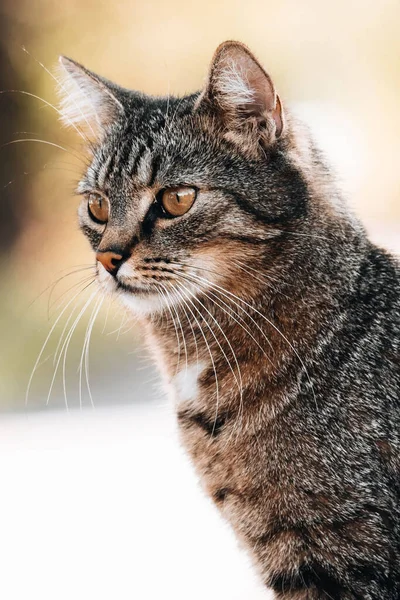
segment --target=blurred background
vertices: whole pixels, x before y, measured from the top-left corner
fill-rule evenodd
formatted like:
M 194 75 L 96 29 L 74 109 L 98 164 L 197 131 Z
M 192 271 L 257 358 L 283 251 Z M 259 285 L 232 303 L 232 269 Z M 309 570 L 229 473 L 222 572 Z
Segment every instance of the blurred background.
M 201 88 L 214 48 L 225 39 L 238 39 L 249 45 L 272 76 L 283 100 L 307 121 L 338 174 L 342 190 L 377 242 L 399 252 L 400 248 L 400 109 L 400 5 L 397 0 L 338 0 L 334 3 L 317 0 L 230 0 L 193 2 L 189 0 L 118 0 L 111 2 L 88 0 L 1 0 L 0 5 L 0 406 L 0 475 L 3 491 L 0 503 L 0 562 L 4 575 L 0 582 L 0 596 L 6 600 L 25 598 L 204 598 L 254 599 L 267 597 L 227 529 L 204 498 L 176 440 L 174 419 L 134 322 L 113 303 L 100 306 L 90 284 L 93 257 L 77 226 L 75 188 L 85 155 L 75 134 L 63 130 L 57 122 L 54 64 L 62 53 L 124 86 L 155 94 L 183 94 Z

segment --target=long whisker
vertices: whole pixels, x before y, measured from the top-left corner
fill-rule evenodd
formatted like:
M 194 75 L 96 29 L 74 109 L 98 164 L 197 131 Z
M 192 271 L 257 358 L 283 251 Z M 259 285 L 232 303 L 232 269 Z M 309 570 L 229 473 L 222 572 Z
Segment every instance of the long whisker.
M 270 358 L 265 351 L 254 337 L 251 332 L 238 321 L 231 313 L 232 312 L 238 316 L 241 321 L 245 322 L 243 318 L 227 304 L 220 298 L 215 295 L 211 290 L 208 295 L 200 286 L 195 284 L 198 289 L 200 289 L 201 293 L 205 296 L 212 302 L 220 308 L 238 323 L 239 326 L 243 328 L 246 333 L 251 337 L 263 353 L 266 358 L 270 364 L 274 366 L 274 365 Z M 241 401 L 240 405 L 240 409 L 237 417 L 235 421 L 235 425 L 230 436 L 229 437 L 226 445 L 228 444 L 235 430 L 236 424 L 243 414 L 243 402 Z M 221 302 L 226 306 L 229 311 L 229 313 L 218 303 Z M 263 336 L 267 339 L 268 343 L 270 343 L 268 339 L 265 335 L 263 331 L 259 328 Z M 250 315 L 243 309 L 246 315 L 252 319 Z M 193 279 L 188 280 L 193 284 Z M 214 298 L 211 298 L 210 293 Z M 183 278 L 188 279 L 187 276 Z M 214 299 L 217 298 L 219 302 Z
M 63 385 L 63 389 L 65 404 L 66 409 L 68 410 L 68 404 L 66 382 L 66 364 L 69 346 L 74 333 L 79 322 L 81 318 L 96 295 L 98 291 L 94 291 L 86 302 L 76 318 L 64 343 L 63 353 L 64 351 L 62 370 Z M 55 376 L 58 368 L 58 362 L 55 371 Z M 50 394 L 48 398 L 48 402 L 50 398 Z M 62 353 L 61 351 L 60 358 L 61 358 Z
M 171 306 L 171 308 L 174 312 L 176 316 L 181 333 L 184 348 L 185 358 L 185 374 L 187 373 L 188 365 L 188 355 L 186 341 L 180 317 L 174 303 L 172 301 Z M 159 283 L 163 288 L 169 299 L 170 295 L 166 287 L 160 281 Z
M 187 307 L 193 318 L 203 338 L 210 357 L 211 362 L 214 374 L 216 393 L 216 414 L 218 413 L 219 405 L 219 386 L 217 373 L 215 361 L 209 344 L 206 336 L 200 323 L 187 303 Z M 176 288 L 176 293 L 183 299 L 183 297 Z M 214 431 L 216 424 L 216 419 L 212 430 Z M 179 291 L 181 286 L 178 283 Z
M 104 295 L 98 302 L 91 316 L 85 337 L 84 347 L 85 365 L 85 374 L 86 384 L 92 408 L 95 408 L 93 397 L 91 391 L 89 380 L 89 356 L 90 340 L 93 328 L 97 317 L 102 305 L 104 301 Z M 81 386 L 80 388 L 80 408 L 82 406 Z
M 219 295 L 223 295 L 227 299 L 246 315 L 259 331 L 270 347 L 272 352 L 274 352 L 273 346 L 272 346 L 271 342 L 263 330 L 257 322 L 248 312 L 248 311 L 231 298 L 230 299 L 227 295 L 215 288 L 213 288 Z M 187 273 L 184 275 L 179 275 L 187 278 L 193 283 L 197 283 L 198 285 L 198 280 L 199 276 L 192 274 L 190 275 Z M 213 286 L 215 285 L 206 278 L 204 281 L 208 282 L 208 285 Z
M 2 148 L 10 145 L 19 143 L 32 142 L 41 143 L 60 149 L 74 157 L 86 166 L 86 165 L 82 158 L 78 155 L 68 150 L 64 147 L 60 145 L 50 141 L 33 138 L 24 138 L 22 139 L 12 140 L 1 145 L 0 148 Z
M 116 341 L 118 342 L 123 328 L 127 322 L 128 321 L 128 317 L 126 312 L 125 311 L 122 315 L 121 323 L 116 331 L 117 335 L 116 337 Z
M 33 131 L 35 132 L 29 131 L 14 131 L 13 135 L 23 136 L 27 136 L 27 135 L 35 137 L 40 136 L 39 132 Z M 76 163 L 67 162 L 63 161 L 57 161 L 57 163 L 48 162 L 44 164 L 44 169 L 47 165 L 56 164 L 63 164 L 74 167 L 77 167 Z M 68 144 L 63 141 L 62 144 L 65 148 L 70 150 L 74 152 L 76 151 L 76 147 L 70 144 Z M 82 155 L 77 153 L 77 155 L 84 161 L 88 161 L 87 157 L 83 153 Z M 54 143 L 61 143 L 61 142 L 58 138 L 54 138 Z M 19 137 L 15 139 L 20 139 Z M 28 138 L 31 139 L 33 138 Z
M 44 70 L 57 84 L 64 92 L 68 93 L 65 87 L 43 63 L 36 58 L 22 45 L 22 50 L 40 66 L 44 69 Z M 93 135 L 95 135 L 94 131 L 86 117 L 76 101 L 72 97 L 72 102 L 79 111 L 84 120 L 85 120 Z M 90 141 L 78 127 L 71 120 L 67 119 L 69 123 L 88 144 L 91 145 Z M 56 108 L 58 113 L 65 118 L 65 116 L 60 110 Z
M 111 302 L 110 298 L 107 299 L 109 300 L 108 304 L 104 321 L 103 326 L 101 333 L 103 335 L 106 329 L 107 323 L 108 321 L 111 304 Z
M 270 320 L 257 309 L 253 306 L 241 298 L 230 292 L 224 288 L 212 282 L 205 278 L 196 275 L 192 275 L 196 278 L 199 279 L 209 285 L 216 289 L 220 290 L 222 294 L 230 298 L 234 298 L 256 313 L 272 327 L 281 337 L 288 345 L 291 349 L 295 355 L 303 369 L 310 385 L 316 406 L 318 408 L 313 385 L 307 369 L 304 362 L 297 351 L 292 344 L 288 339 L 271 320 Z
M 194 342 L 196 355 L 196 359 L 197 375 L 198 377 L 199 371 L 199 356 L 197 340 L 192 323 L 186 311 L 187 303 L 185 299 L 184 299 L 182 295 L 179 295 L 180 298 L 182 302 L 182 309 L 186 317 L 188 323 L 191 330 Z
M 239 315 L 240 314 L 236 311 L 213 292 L 212 291 L 206 292 L 198 285 L 194 284 L 200 291 L 206 297 L 239 325 L 250 337 L 258 347 L 264 355 L 269 362 L 273 365 L 272 361 L 264 349 L 253 335 L 249 329 L 242 324 L 246 323 L 245 319 Z
M 181 287 L 202 307 L 216 325 L 227 343 L 231 353 L 234 358 L 235 363 L 238 371 L 238 376 L 232 367 L 230 362 L 225 352 L 216 337 L 213 333 L 206 319 L 205 321 L 214 337 L 219 347 L 231 370 L 237 384 L 240 392 L 242 392 L 242 381 L 241 377 L 239 364 L 237 360 L 236 355 L 230 342 L 219 323 L 212 314 L 193 292 L 189 288 L 185 286 L 181 282 Z M 199 313 L 204 320 L 204 315 L 199 310 Z M 193 302 L 188 298 L 189 302 L 193 305 Z
M 220 276 L 220 272 L 213 269 L 198 266 L 191 263 L 183 261 L 179 262 L 174 261 L 170 261 L 170 265 L 176 265 L 180 267 L 188 267 L 196 271 L 203 271 L 215 275 Z M 266 279 L 264 280 L 266 281 L 258 280 L 264 284 L 266 284 L 272 289 L 273 289 L 275 293 L 279 293 L 272 284 L 273 283 L 281 284 L 282 282 L 275 278 L 270 275 L 265 274 L 261 276 Z M 236 260 L 232 262 L 239 268 L 241 268 Z M 242 267 L 242 270 L 247 270 Z M 249 274 L 254 277 L 250 272 Z
M 137 324 L 137 319 L 132 318 L 132 316 L 131 315 L 127 315 L 127 317 L 124 323 L 124 326 L 126 322 L 129 326 L 128 325 L 125 329 L 121 329 L 121 335 L 125 335 L 133 329 Z
M 54 354 L 53 362 L 53 366 L 55 365 L 58 359 L 58 354 L 64 339 L 64 335 L 73 316 L 76 307 L 74 307 L 65 323 L 62 331 L 57 345 Z M 81 289 L 79 293 L 84 292 L 89 286 L 93 284 L 95 280 L 91 276 L 88 283 Z M 79 282 L 78 285 L 81 284 L 86 283 L 87 279 L 86 278 L 83 282 Z
M 234 359 L 238 372 L 237 376 L 232 366 L 230 361 L 218 339 L 205 317 L 190 298 L 186 297 L 190 303 L 203 320 L 209 329 L 226 361 L 231 372 L 238 386 L 240 397 L 240 406 L 239 413 L 241 413 L 243 406 L 243 391 L 242 378 L 239 364 L 235 353 L 227 337 L 218 322 L 199 299 L 185 286 L 181 283 L 181 287 L 194 298 L 213 320 L 221 332 L 228 345 Z M 215 418 L 213 428 L 213 433 L 217 424 L 219 406 L 217 404 L 216 409 Z
M 56 298 L 55 298 L 51 304 L 48 303 L 47 313 L 49 321 L 51 318 L 50 311 L 53 306 L 59 307 L 62 303 L 65 296 L 72 290 L 78 286 L 86 283 L 91 281 L 95 279 L 95 274 L 91 274 L 83 277 L 79 280 L 69 287 Z
M 125 323 L 127 319 L 127 317 L 125 313 L 123 315 L 122 313 L 120 324 L 114 329 L 107 333 L 107 336 L 111 336 L 115 334 L 117 334 L 116 339 L 117 342 L 119 340 L 119 336 L 121 332 L 121 330 Z M 113 320 L 115 320 L 115 316 L 114 314 Z
M 81 411 L 83 406 L 82 399 L 82 387 L 83 367 L 85 355 L 86 346 L 88 333 L 91 319 L 98 303 L 95 304 L 86 327 L 85 336 L 83 340 L 81 356 L 79 362 L 78 373 L 79 371 L 79 407 Z M 91 398 L 91 394 L 89 391 L 89 395 Z
M 77 324 L 84 311 L 87 307 L 94 296 L 96 292 L 93 292 L 88 301 L 84 304 L 84 308 L 81 311 L 78 316 L 73 323 L 65 339 L 59 352 L 58 353 L 58 349 L 61 343 L 62 337 L 60 337 L 56 352 L 58 354 L 49 389 L 46 401 L 46 407 L 49 403 L 50 399 L 56 377 L 61 360 L 64 352 L 68 345 Z M 68 406 L 65 387 L 65 381 L 64 384 L 64 391 L 65 403 L 68 411 Z M 74 307 L 72 312 L 68 319 L 68 323 L 70 322 L 73 315 L 77 307 Z M 63 336 L 66 328 L 64 327 L 62 334 Z M 63 372 L 63 376 L 65 376 L 65 372 Z
M 18 181 L 18 177 L 26 177 L 31 176 L 43 171 L 45 167 L 42 168 L 34 171 L 27 172 L 23 172 L 19 173 L 17 178 L 14 179 L 7 182 L 2 188 L 3 190 L 7 188 Z M 65 173 L 70 173 L 74 175 L 78 178 L 80 174 L 76 171 L 69 170 L 62 167 L 50 167 L 50 168 L 46 170 L 59 170 L 64 172 Z
M 36 371 L 44 351 L 51 336 L 58 323 L 67 309 L 83 290 L 79 290 L 68 302 L 62 310 L 51 328 L 43 344 L 35 363 L 29 378 L 26 392 L 25 397 L 25 406 L 29 405 L 28 404 L 29 394 L 32 382 Z
M 171 265 L 176 265 L 180 267 L 190 267 L 191 269 L 205 271 L 205 272 L 213 274 L 219 276 L 221 275 L 221 273 L 213 269 L 197 266 L 189 262 L 181 261 L 180 262 L 174 261 L 169 261 L 170 266 Z
M 168 311 L 169 311 L 175 331 L 177 340 L 177 363 L 175 371 L 175 375 L 178 372 L 180 360 L 180 339 L 177 326 L 171 309 L 169 305 L 168 297 L 166 295 L 162 290 L 158 288 L 159 293 L 165 298 L 165 303 Z
M 276 292 L 276 290 L 271 283 L 282 284 L 282 281 L 268 274 L 261 274 L 255 269 L 246 264 L 236 260 L 232 262 L 240 269 L 248 274 L 255 279 L 261 283 L 266 284 Z
M 76 268 L 68 273 L 60 277 L 54 282 L 52 283 L 36 296 L 28 306 L 28 309 L 31 308 L 34 303 L 45 293 L 51 288 L 53 288 L 61 281 L 65 278 L 75 274 L 85 269 L 90 269 L 89 265 L 76 265 Z M 61 272 L 66 270 L 67 269 L 62 269 Z
M 59 363 L 59 353 L 61 358 L 62 350 L 64 347 L 63 342 L 64 344 L 64 336 L 66 332 L 67 331 L 71 321 L 74 317 L 75 310 L 78 308 L 75 305 L 73 309 L 70 313 L 64 325 L 60 335 L 59 338 L 54 354 L 53 359 L 53 367 L 57 364 Z
M 32 93 L 26 91 L 20 90 L 1 90 L 0 94 L 16 93 L 28 96 L 38 100 L 42 102 L 47 106 L 51 108 L 55 111 L 61 116 L 64 116 L 59 109 L 55 106 L 41 97 Z M 88 139 L 84 135 L 72 122 L 68 123 L 75 129 L 78 134 L 85 142 L 85 143 L 89 143 Z

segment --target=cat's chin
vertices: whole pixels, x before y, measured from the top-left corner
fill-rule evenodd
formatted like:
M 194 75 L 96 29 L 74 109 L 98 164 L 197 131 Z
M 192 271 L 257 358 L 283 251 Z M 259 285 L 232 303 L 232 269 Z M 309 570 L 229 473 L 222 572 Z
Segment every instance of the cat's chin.
M 139 291 L 134 293 L 126 291 L 118 292 L 118 299 L 128 310 L 137 315 L 144 316 L 149 316 L 153 314 L 161 312 L 165 309 L 165 302 L 157 292 L 152 293 L 146 290 L 144 293 Z
M 99 264 L 98 271 L 98 283 L 103 292 L 112 296 L 116 295 L 119 301 L 130 311 L 141 316 L 148 316 L 165 310 L 166 304 L 164 297 L 154 288 L 137 285 L 133 285 L 124 280 L 117 280 L 113 277 Z

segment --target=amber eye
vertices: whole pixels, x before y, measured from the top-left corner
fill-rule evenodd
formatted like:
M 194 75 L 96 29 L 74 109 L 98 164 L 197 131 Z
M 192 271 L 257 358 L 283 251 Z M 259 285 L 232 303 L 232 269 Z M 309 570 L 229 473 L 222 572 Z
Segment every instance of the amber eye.
M 94 221 L 100 224 L 104 224 L 108 221 L 109 213 L 109 204 L 107 199 L 101 195 L 96 193 L 91 193 L 87 195 L 88 201 L 88 210 L 91 217 Z
M 186 213 L 192 206 L 196 198 L 196 191 L 194 188 L 181 186 L 169 188 L 163 191 L 161 199 L 162 206 L 167 214 L 173 217 L 177 217 Z

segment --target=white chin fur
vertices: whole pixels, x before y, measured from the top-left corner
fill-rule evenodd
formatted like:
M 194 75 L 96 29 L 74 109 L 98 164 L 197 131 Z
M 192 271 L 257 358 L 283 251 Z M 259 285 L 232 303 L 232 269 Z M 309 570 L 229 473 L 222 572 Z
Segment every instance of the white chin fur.
M 115 280 L 99 262 L 98 264 L 98 282 L 103 291 L 111 295 L 117 295 L 118 300 L 130 311 L 137 315 L 144 316 L 160 312 L 165 309 L 167 305 L 166 298 L 155 290 L 154 294 L 149 294 L 131 293 L 127 291 L 117 290 L 117 284 Z M 128 285 L 129 281 L 126 276 L 130 274 L 127 268 L 123 265 L 119 272 L 124 276 L 120 279 L 125 280 Z M 172 295 L 169 295 L 168 305 L 170 306 L 175 303 Z
M 122 304 L 132 312 L 139 315 L 144 316 L 159 312 L 165 308 L 165 300 L 156 293 L 151 295 L 143 294 L 143 295 L 126 292 L 118 292 L 118 298 Z

